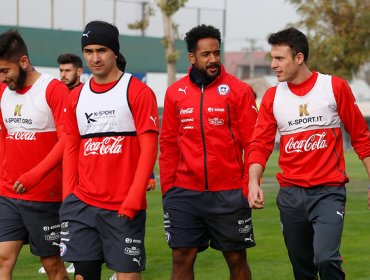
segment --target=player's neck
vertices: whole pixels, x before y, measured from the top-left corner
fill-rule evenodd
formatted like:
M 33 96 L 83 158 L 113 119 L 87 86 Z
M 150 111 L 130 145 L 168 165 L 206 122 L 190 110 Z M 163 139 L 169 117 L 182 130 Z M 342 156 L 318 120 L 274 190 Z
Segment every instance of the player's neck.
M 26 79 L 24 85 L 24 87 L 28 87 L 32 86 L 41 75 L 41 73 L 37 72 L 32 65 L 28 66 L 31 68 L 27 69 Z
M 297 85 L 302 83 L 308 79 L 309 79 L 312 74 L 312 71 L 305 65 L 298 70 L 297 74 L 292 80 L 288 81 L 290 84 Z

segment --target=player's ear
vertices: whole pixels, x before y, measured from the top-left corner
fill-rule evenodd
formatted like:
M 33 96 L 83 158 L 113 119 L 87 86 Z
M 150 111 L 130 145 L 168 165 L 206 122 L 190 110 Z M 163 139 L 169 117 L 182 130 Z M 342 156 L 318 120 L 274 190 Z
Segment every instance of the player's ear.
M 28 56 L 24 55 L 19 59 L 19 66 L 24 70 L 26 70 L 28 68 L 29 64 L 29 60 Z
M 195 63 L 195 54 L 190 52 L 188 54 L 188 59 L 192 65 L 193 64 Z
M 304 54 L 300 52 L 296 55 L 296 59 L 295 57 L 297 64 L 302 65 L 300 64 L 304 63 Z

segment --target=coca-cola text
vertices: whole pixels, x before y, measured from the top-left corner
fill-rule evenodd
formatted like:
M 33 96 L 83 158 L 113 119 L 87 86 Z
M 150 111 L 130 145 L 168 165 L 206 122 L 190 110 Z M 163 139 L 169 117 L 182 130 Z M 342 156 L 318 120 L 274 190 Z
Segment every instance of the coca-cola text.
M 299 140 L 295 141 L 294 137 L 290 138 L 285 146 L 285 152 L 287 153 L 300 152 L 306 152 L 321 149 L 323 149 L 327 147 L 327 143 L 325 138 L 326 134 L 326 132 L 324 132 L 320 134 L 314 134 L 308 137 L 308 139 Z
M 85 144 L 84 147 L 84 156 L 93 155 L 94 155 L 117 154 L 122 153 L 122 143 L 125 137 L 123 136 L 119 136 L 117 137 L 105 137 L 102 141 L 98 141 L 94 142 L 92 138 L 88 139 Z
M 36 133 L 34 132 L 10 132 L 6 138 L 14 140 L 18 140 L 35 141 L 36 139 Z

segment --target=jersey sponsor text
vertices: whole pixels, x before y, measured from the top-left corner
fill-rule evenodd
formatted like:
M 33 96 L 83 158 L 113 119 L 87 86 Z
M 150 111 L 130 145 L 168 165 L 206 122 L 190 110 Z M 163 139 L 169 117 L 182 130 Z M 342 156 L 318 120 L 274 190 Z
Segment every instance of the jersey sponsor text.
M 300 152 L 307 152 L 315 150 L 327 148 L 327 143 L 325 138 L 327 133 L 325 132 L 324 132 L 320 134 L 314 134 L 310 136 L 306 139 L 296 141 L 293 136 L 290 138 L 285 146 L 285 152 L 287 153 Z
M 123 136 L 119 136 L 117 137 L 105 137 L 102 141 L 98 141 L 94 142 L 92 138 L 86 141 L 85 145 L 84 146 L 84 156 L 93 155 L 94 155 L 117 154 L 122 153 L 122 143 L 125 137 Z
M 14 140 L 18 140 L 35 141 L 36 139 L 36 133 L 34 132 L 10 132 L 6 138 Z
M 304 124 L 313 123 L 322 121 L 323 116 L 314 116 L 316 117 L 311 117 L 301 118 L 290 121 L 288 121 L 288 125 L 290 126 Z

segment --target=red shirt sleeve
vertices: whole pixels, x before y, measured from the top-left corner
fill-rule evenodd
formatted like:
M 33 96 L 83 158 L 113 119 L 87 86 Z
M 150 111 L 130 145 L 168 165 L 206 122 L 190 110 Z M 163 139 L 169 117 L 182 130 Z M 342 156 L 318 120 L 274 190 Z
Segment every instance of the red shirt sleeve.
M 140 146 L 140 153 L 133 181 L 127 196 L 123 202 L 119 210 L 119 215 L 124 215 L 131 219 L 133 219 L 145 198 L 147 186 L 157 157 L 158 145 L 158 132 L 159 123 L 157 103 L 155 95 L 151 89 L 136 78 L 132 78 L 128 90 L 128 96 L 130 105 L 134 120 Z
M 56 127 L 63 124 L 64 118 L 64 114 L 67 102 L 68 94 L 69 96 L 69 91 L 67 87 L 61 82 L 55 79 L 50 82 L 46 90 L 46 99 L 48 104 L 51 109 L 54 119 Z
M 2 165 L 4 158 L 4 147 L 5 149 L 4 142 L 6 133 L 5 128 L 3 121 L 1 110 L 0 111 L 0 178 L 2 178 L 3 164 Z M 6 84 L 4 83 L 0 83 L 0 99 L 1 101 L 2 94 L 6 87 Z
M 138 135 L 142 134 L 148 131 L 154 131 L 159 132 L 159 125 L 158 108 L 155 94 L 148 86 L 144 84 L 136 78 L 132 76 L 128 90 L 128 97 L 129 103 L 134 120 L 137 134 Z
M 343 124 L 345 129 L 350 136 L 352 145 L 359 158 L 362 159 L 370 155 L 370 136 L 367 124 L 360 110 L 357 105 L 355 98 L 352 92 L 350 87 L 346 81 L 338 77 L 334 76 L 332 78 L 332 83 L 335 99 L 336 99 L 338 112 Z
M 76 108 L 81 88 L 82 87 L 78 87 L 71 91 L 70 95 L 69 95 L 66 108 L 64 129 L 65 133 L 65 147 L 63 157 L 63 200 L 71 193 L 72 193 L 75 187 L 78 183 L 78 165 L 79 153 L 81 138 L 79 132 L 76 116 Z
M 239 104 L 238 109 L 238 126 L 244 152 L 244 164 L 243 192 L 246 196 L 248 192 L 248 167 L 249 169 L 248 160 L 249 152 L 252 139 L 253 132 L 255 125 L 257 117 L 258 112 L 252 88 L 247 84 L 244 89 L 244 93 L 241 98 L 241 100 L 237 103 Z
M 162 119 L 162 123 L 160 137 L 160 154 L 159 158 L 160 176 L 160 182 L 162 190 L 162 195 L 170 188 L 174 186 L 176 179 L 176 172 L 179 159 L 180 153 L 177 141 L 180 124 L 177 115 L 177 107 L 172 98 L 171 97 L 171 86 L 167 91 L 165 96 L 164 105 L 164 109 Z
M 81 90 L 81 88 L 74 88 L 76 89 L 72 90 L 68 97 L 67 102 L 65 115 L 64 126 L 64 130 L 67 134 L 80 135 L 77 122 L 76 115 L 76 108 L 78 100 L 79 95 Z
M 53 115 L 59 141 L 55 145 L 45 158 L 37 165 L 33 168 L 19 177 L 17 181 L 21 182 L 28 191 L 34 187 L 52 170 L 59 164 L 62 162 L 63 152 L 64 147 L 63 130 L 63 124 L 64 110 L 66 105 L 66 101 L 68 96 L 68 88 L 64 84 L 59 81 L 55 79 L 50 82 L 46 90 L 46 99 L 48 104 L 51 109 Z
M 266 163 L 274 147 L 275 138 L 277 129 L 277 124 L 273 112 L 273 104 L 276 91 L 276 86 L 268 89 L 263 98 L 261 102 L 260 108 L 258 114 L 257 120 L 252 139 L 252 143 L 250 149 L 248 161 L 248 165 L 255 163 L 259 163 L 265 168 Z

